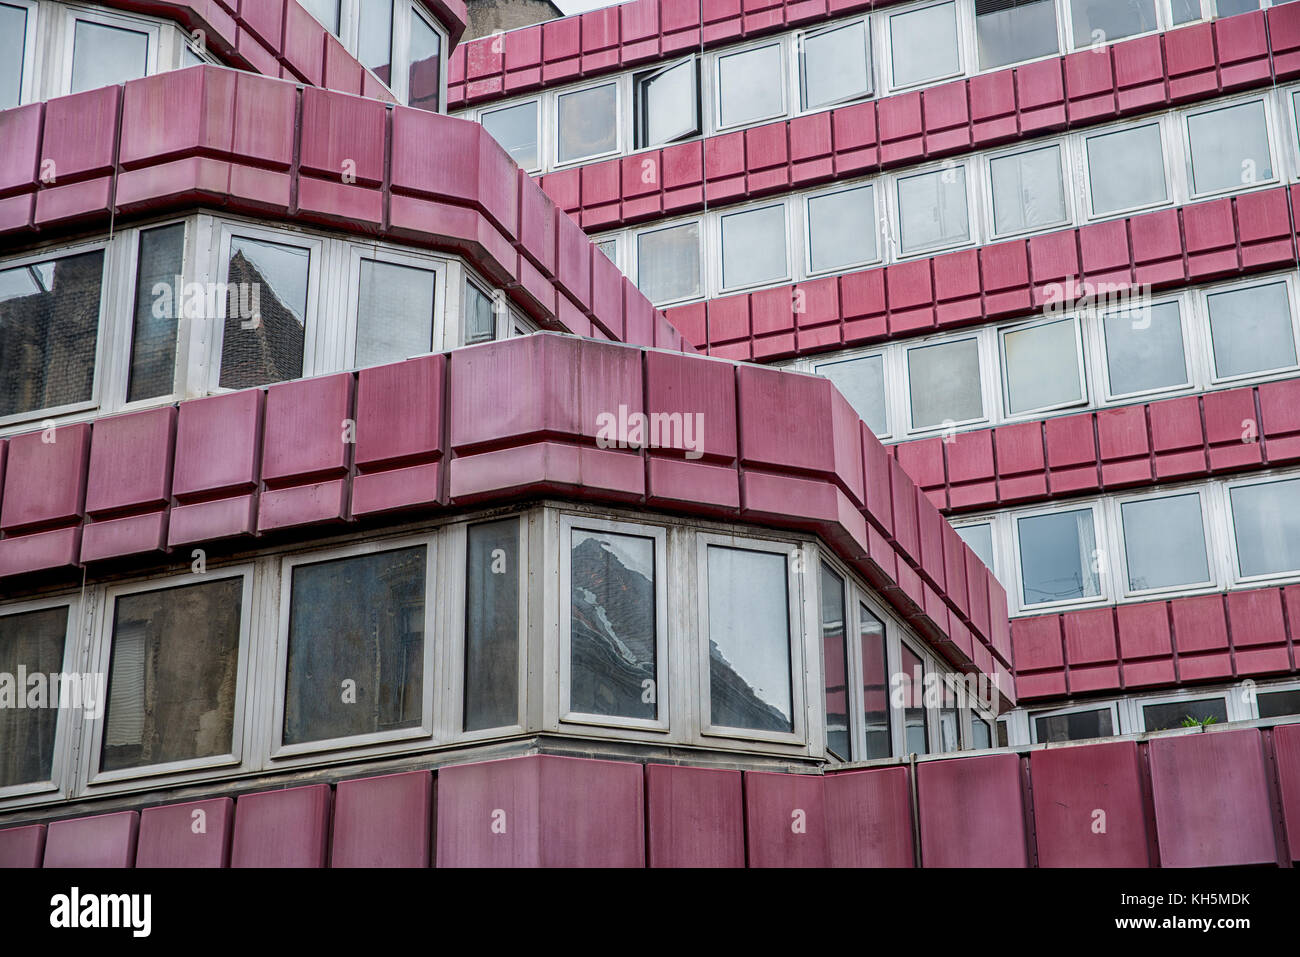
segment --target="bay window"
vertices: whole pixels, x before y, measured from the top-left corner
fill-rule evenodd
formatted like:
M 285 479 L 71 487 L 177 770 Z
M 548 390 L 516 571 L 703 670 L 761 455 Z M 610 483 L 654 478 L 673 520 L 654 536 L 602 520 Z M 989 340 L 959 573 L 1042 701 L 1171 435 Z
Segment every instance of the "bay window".
M 312 257 L 310 248 L 236 235 L 230 238 L 226 274 L 226 300 L 219 383 L 221 388 L 237 389 L 300 378 L 303 374 Z
M 63 670 L 72 608 L 65 603 L 44 607 L 19 606 L 13 609 L 0 609 L 0 673 L 7 677 L 7 687 L 0 697 L 0 793 L 48 789 L 48 783 L 56 783 L 57 769 L 59 718 L 66 708 L 27 706 L 33 690 L 30 681 L 20 686 L 14 677 L 22 672 L 29 676 L 57 674 Z
M 141 231 L 138 239 L 130 371 L 126 397 L 128 402 L 171 395 L 174 391 L 178 325 L 182 317 L 176 293 L 184 271 L 186 223 L 174 223 Z
M 462 729 L 469 732 L 519 725 L 521 589 L 520 519 L 515 517 L 470 525 L 467 530 L 463 715 Z
M 398 361 L 430 352 L 435 348 L 436 300 L 438 275 L 435 270 L 363 257 L 360 262 L 355 357 L 355 366 L 363 367 Z

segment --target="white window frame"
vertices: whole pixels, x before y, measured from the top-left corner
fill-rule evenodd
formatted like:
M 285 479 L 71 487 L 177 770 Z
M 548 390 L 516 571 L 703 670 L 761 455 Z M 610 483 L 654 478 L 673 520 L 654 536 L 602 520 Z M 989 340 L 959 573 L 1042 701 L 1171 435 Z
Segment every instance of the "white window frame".
M 1064 38 L 1069 47 L 1061 49 L 1061 55 L 1072 52 L 1110 46 L 1115 43 L 1163 32 L 1172 28 L 1172 18 L 1169 7 L 1169 0 L 1153 0 L 1155 19 L 1155 25 L 1152 30 L 1131 34 L 1113 39 L 1104 38 L 1100 44 L 1092 41 L 1086 44 L 1075 43 L 1073 27 L 1073 3 L 1079 0 L 1058 0 L 1058 17 L 1063 23 Z M 1187 21 L 1189 25 L 1198 21 Z
M 1281 373 L 1290 372 L 1300 368 L 1300 320 L 1298 313 L 1295 269 L 1291 269 L 1287 273 L 1262 275 L 1201 288 L 1197 292 L 1197 298 L 1203 310 L 1204 318 L 1205 354 L 1209 384 L 1216 386 L 1231 383 L 1243 383 L 1277 377 Z M 1210 296 L 1275 284 L 1281 281 L 1285 285 L 1286 300 L 1290 314 L 1290 326 L 1293 349 L 1298 360 L 1291 364 L 1229 376 L 1219 376 L 1213 348 L 1213 332 Z
M 712 92 L 711 133 L 717 133 L 760 125 L 789 116 L 792 97 L 788 88 L 789 65 L 790 57 L 785 36 L 778 36 L 723 49 L 709 54 L 706 66 L 711 77 L 710 87 Z M 781 96 L 781 109 L 777 112 L 731 124 L 724 124 L 722 117 L 723 96 L 721 72 L 719 65 L 720 60 L 734 55 L 747 53 L 772 45 L 778 49 L 781 60 L 781 67 L 778 74 Z
M 69 95 L 72 91 L 74 48 L 77 21 L 84 21 L 94 24 L 133 32 L 146 34 L 148 39 L 144 77 L 158 73 L 158 68 L 162 21 L 142 18 L 96 8 L 66 5 L 63 11 L 63 59 L 59 82 L 59 95 Z
M 552 125 L 554 133 L 549 156 L 552 162 L 551 170 L 560 170 L 588 164 L 605 158 L 622 155 L 626 149 L 626 140 L 624 127 L 626 123 L 626 106 L 623 91 L 624 84 L 618 77 L 608 78 L 558 91 L 553 95 Z M 560 153 L 562 143 L 559 126 L 560 101 L 563 97 L 591 91 L 608 86 L 614 89 L 615 102 L 614 145 L 612 150 L 561 160 Z
M 1240 714 L 1233 702 L 1240 697 L 1225 689 L 1211 691 L 1198 688 L 1187 688 L 1172 692 L 1153 696 L 1127 699 L 1124 703 L 1129 706 L 1132 733 L 1144 734 L 1165 733 L 1185 730 L 1181 726 L 1165 729 L 1161 732 L 1153 731 L 1146 727 L 1145 708 L 1150 706 L 1183 702 L 1192 703 L 1220 699 L 1225 702 L 1226 721 L 1217 724 L 1226 724 L 1240 720 L 1249 720 L 1247 716 Z
M 1108 526 L 1101 501 L 1097 500 L 1071 501 L 1017 511 L 1011 515 L 1012 547 L 1016 579 L 1015 592 L 1018 610 L 1023 613 L 1034 614 L 1100 605 L 1114 604 L 1114 590 L 1110 581 L 1110 560 L 1111 546 L 1108 540 Z M 1091 511 L 1094 533 L 1093 563 L 1102 562 L 1097 571 L 1099 595 L 1034 603 L 1026 602 L 1019 530 L 1021 520 L 1052 514 L 1075 512 L 1084 510 Z
M 894 233 L 884 240 L 895 253 L 890 261 L 901 262 L 916 259 L 932 258 L 944 252 L 979 245 L 981 241 L 981 194 L 985 191 L 978 169 L 979 164 L 967 156 L 957 160 L 949 159 L 942 162 L 908 169 L 888 177 L 887 203 L 890 210 L 886 219 Z M 903 180 L 929 175 L 943 175 L 946 171 L 961 169 L 965 185 L 965 200 L 968 230 L 967 238 L 958 240 L 946 241 L 912 250 L 905 250 L 902 245 L 902 199 L 899 191 Z
M 655 223 L 652 227 L 636 230 L 631 233 L 627 245 L 626 258 L 636 266 L 628 277 L 640 292 L 640 237 L 695 224 L 698 238 L 697 255 L 699 266 L 699 294 L 673 298 L 652 303 L 657 310 L 675 305 L 710 298 L 710 276 L 708 247 L 710 243 L 708 221 L 702 215 L 678 220 Z M 600 242 L 615 241 L 617 251 L 621 245 L 618 236 L 601 238 Z M 718 248 L 719 268 L 720 273 L 721 239 L 719 224 Z M 789 260 L 788 251 L 789 243 L 787 238 L 787 264 Z
M 1207 490 L 1203 485 L 1192 487 L 1163 489 L 1155 493 L 1129 494 L 1114 498 L 1114 539 L 1118 556 L 1119 587 L 1117 593 L 1129 599 L 1186 592 L 1204 591 L 1220 588 L 1221 581 L 1215 556 L 1219 551 L 1213 539 L 1214 523 Z M 1184 497 L 1195 494 L 1199 504 L 1208 579 L 1204 581 L 1137 589 L 1131 587 L 1127 542 L 1123 520 L 1123 505 L 1157 501 L 1163 499 Z
M 1274 113 L 1272 106 L 1273 97 L 1267 91 L 1253 95 L 1218 101 L 1209 106 L 1179 110 L 1178 114 L 1184 145 L 1184 174 L 1189 200 L 1194 201 L 1221 195 L 1236 195 L 1256 189 L 1272 186 L 1280 182 L 1282 178 Z M 1190 120 L 1194 116 L 1250 105 L 1258 102 L 1263 115 L 1265 138 L 1269 154 L 1268 159 L 1272 174 L 1269 178 L 1259 178 L 1251 183 L 1198 192 L 1195 187 Z
M 535 140 L 536 164 L 524 171 L 530 174 L 539 174 L 547 170 L 547 158 L 549 154 L 545 152 L 547 145 L 543 139 L 543 129 L 546 125 L 544 118 L 544 98 L 535 96 L 498 103 L 475 111 L 473 115 L 475 121 L 482 125 L 484 117 L 490 114 L 525 106 L 531 103 L 535 106 Z
M 868 229 L 873 238 L 875 247 L 875 256 L 817 270 L 812 263 L 813 229 L 811 205 L 812 201 L 868 187 L 871 191 L 871 204 L 876 222 L 884 222 L 884 211 L 882 207 L 881 180 L 857 180 L 849 183 L 837 183 L 832 187 L 812 191 L 801 194 L 803 242 L 804 248 L 803 264 L 805 276 L 810 279 L 825 276 L 834 276 L 882 262 L 885 239 L 875 230 Z
M 717 255 L 714 263 L 717 271 L 715 288 L 719 295 L 728 295 L 744 290 L 758 289 L 792 282 L 795 278 L 793 265 L 798 259 L 791 210 L 788 196 L 745 204 L 713 213 L 710 217 L 712 221 L 710 232 L 713 236 Z M 757 282 L 725 285 L 725 271 L 723 229 L 723 220 L 728 217 L 756 212 L 779 206 L 783 217 L 783 233 L 785 244 L 785 270 L 781 277 L 767 278 Z M 702 231 L 701 244 L 707 242 Z
M 967 0 L 959 5 L 963 15 L 970 17 L 968 30 L 970 47 L 968 76 L 974 76 L 1001 71 L 1044 60 L 1062 57 L 1068 52 L 1067 46 L 1069 35 L 1068 22 L 1063 0 L 1053 0 L 1057 45 L 1057 50 L 1052 53 L 1015 60 L 1002 65 L 986 68 L 981 66 L 979 58 L 978 20 L 974 0 Z M 996 743 L 996 728 L 993 739 Z
M 421 9 L 417 0 L 396 0 L 392 20 L 392 57 L 393 83 L 387 86 L 401 104 L 409 106 L 410 92 L 409 87 L 411 18 L 418 17 L 439 37 L 439 72 L 438 113 L 445 114 L 447 109 L 447 74 L 450 55 L 447 32 L 440 23 Z M 378 77 L 373 77 L 383 85 Z
M 1247 576 L 1242 573 L 1235 516 L 1232 506 L 1232 492 L 1235 488 L 1272 484 L 1300 479 L 1300 472 L 1278 472 L 1270 471 L 1265 473 L 1255 473 L 1225 481 L 1222 486 L 1222 514 L 1227 526 L 1227 544 L 1231 562 L 1231 584 L 1236 586 L 1262 584 L 1292 580 L 1300 576 L 1300 567 L 1292 569 Z
M 1109 316 L 1118 316 L 1134 311 L 1135 306 L 1095 312 L 1096 343 L 1093 367 L 1098 370 L 1099 406 L 1120 405 L 1151 396 L 1175 395 L 1197 388 L 1199 379 L 1195 372 L 1196 358 L 1203 350 L 1200 340 L 1193 335 L 1192 304 L 1184 290 L 1172 294 L 1153 297 L 1146 307 L 1151 310 L 1171 303 L 1177 307 L 1183 354 L 1183 382 L 1170 386 L 1162 386 L 1131 392 L 1117 393 L 1112 386 L 1108 349 L 1110 342 L 1107 333 L 1105 321 Z
M 882 64 L 884 81 L 880 87 L 880 95 L 935 86 L 954 78 L 965 76 L 970 72 L 968 58 L 972 42 L 968 35 L 967 21 L 962 9 L 966 4 L 957 0 L 931 0 L 926 2 L 889 10 L 878 19 L 883 37 L 880 54 L 876 59 Z M 931 7 L 947 5 L 953 6 L 958 62 L 956 71 L 912 83 L 900 84 L 895 82 L 893 70 L 894 64 L 892 37 L 893 17 L 912 14 Z
M 875 74 L 877 57 L 875 52 L 872 26 L 867 14 L 835 20 L 794 32 L 791 36 L 792 50 L 790 57 L 790 101 L 795 115 L 806 115 L 822 112 L 849 104 L 871 99 L 876 95 L 877 86 Z M 808 39 L 845 29 L 860 24 L 864 36 L 868 88 L 861 93 L 812 106 L 805 104 L 804 70 L 805 44 Z
M 630 138 L 633 153 L 666 147 L 692 140 L 701 136 L 705 126 L 703 104 L 703 67 L 697 54 L 692 54 L 657 63 L 650 67 L 634 71 L 630 76 L 631 92 L 631 112 L 630 119 L 632 128 Z M 695 65 L 694 76 L 695 99 L 693 104 L 695 115 L 694 131 L 667 140 L 651 143 L 639 143 L 642 124 L 642 111 L 645 107 L 642 90 L 643 85 L 685 64 Z
M 40 33 L 44 26 L 40 12 L 40 6 L 37 0 L 2 0 L 6 5 L 26 10 L 25 32 L 20 74 L 18 106 L 25 105 L 35 101 L 41 88 L 40 78 L 42 45 L 39 41 Z
M 983 154 L 983 187 L 981 191 L 982 205 L 980 212 L 987 225 L 987 231 L 991 240 L 1000 240 L 1066 228 L 1075 223 L 1077 201 L 1071 173 L 1071 153 L 1069 140 L 1064 139 L 1051 139 L 1019 144 Z M 994 161 L 1018 155 L 1042 151 L 1051 148 L 1057 149 L 1060 170 L 1064 212 L 1064 218 L 1053 223 L 999 232 L 996 223 L 992 165 Z M 1062 0 L 1052 0 L 1059 4 Z
M 906 412 L 902 429 L 898 430 L 900 439 L 924 436 L 991 421 L 998 406 L 995 396 L 991 392 L 990 364 L 992 360 L 987 329 L 979 329 L 969 332 L 904 341 L 896 353 L 901 364 L 900 376 L 893 381 L 902 382 L 902 401 Z M 911 374 L 909 358 L 911 350 L 955 343 L 967 339 L 975 340 L 980 379 L 981 415 L 975 418 L 960 420 L 945 420 L 939 423 L 921 426 L 915 426 L 911 404 Z
M 1113 731 L 1109 738 L 1115 738 L 1124 733 L 1120 718 L 1120 702 L 1116 700 L 1102 700 L 1061 707 L 1025 711 L 1027 722 L 1030 744 L 1048 744 L 1053 742 L 1040 741 L 1038 737 L 1037 722 L 1039 718 L 1059 717 L 1073 714 L 1100 711 L 1109 711 L 1111 718 Z M 1071 744 L 1083 741 L 1106 740 L 1102 738 L 1091 738 L 1071 739 L 1067 742 L 1057 742 L 1057 744 Z
M 1093 222 L 1127 218 L 1142 212 L 1174 206 L 1183 194 L 1174 174 L 1176 168 L 1182 165 L 1171 161 L 1173 152 L 1167 119 L 1169 113 L 1147 116 L 1136 120 L 1090 129 L 1073 134 L 1078 171 L 1078 188 L 1082 190 L 1081 221 Z M 1113 134 L 1129 132 L 1152 125 L 1156 127 L 1161 145 L 1161 167 L 1165 195 L 1163 199 L 1135 206 L 1100 212 L 1095 211 L 1091 168 L 1089 162 L 1088 141 Z
M 332 330 L 325 328 L 330 323 L 318 323 L 317 356 L 339 356 L 330 366 L 348 370 L 360 368 L 357 362 L 357 345 L 360 329 L 360 285 L 362 260 L 371 260 L 383 264 L 417 269 L 434 274 L 434 300 L 430 334 L 430 349 L 413 355 L 428 355 L 464 342 L 448 345 L 446 338 L 447 314 L 447 290 L 452 264 L 447 260 L 414 252 L 400 252 L 388 247 L 351 244 L 348 249 L 346 310 L 344 321 Z M 335 341 L 331 344 L 326 339 L 331 331 L 335 333 Z M 388 361 L 398 362 L 415 356 L 404 356 Z M 304 360 L 304 378 L 307 373 Z
M 1243 708 L 1249 708 L 1252 719 L 1276 724 L 1291 723 L 1296 719 L 1296 715 L 1281 715 L 1270 717 L 1262 717 L 1259 712 L 1258 696 L 1262 695 L 1279 693 L 1300 692 L 1300 681 L 1292 680 L 1262 685 L 1254 681 L 1249 686 L 1244 682 L 1237 686 L 1241 691 L 1241 704 Z M 1246 694 L 1246 687 L 1250 687 L 1250 694 Z
M 923 669 L 921 690 L 922 700 L 922 709 L 925 713 L 926 753 L 920 757 L 945 754 L 941 747 L 941 734 L 939 726 L 939 713 L 941 706 L 931 703 L 932 674 L 940 674 L 935 658 L 924 649 L 919 641 L 910 636 L 899 635 L 898 641 L 890 643 L 891 668 L 890 673 L 891 712 L 897 731 L 895 735 L 896 755 L 904 757 L 912 753 L 907 746 L 906 707 L 892 709 L 892 696 L 894 689 L 894 676 L 909 674 L 903 670 L 902 651 L 904 647 L 921 660 Z M 942 686 L 938 690 L 941 704 L 942 698 Z
M 997 328 L 998 344 L 998 365 L 1000 369 L 1002 410 L 1005 419 L 1009 421 L 1025 418 L 1034 419 L 1053 412 L 1069 409 L 1089 408 L 1091 403 L 1080 318 L 1076 315 L 1065 315 L 1000 326 Z M 1071 323 L 1074 336 L 1080 398 L 1028 409 L 1012 411 L 1011 404 L 1009 372 L 1005 341 L 1007 335 L 1053 324 L 1060 322 Z
M 841 353 L 823 354 L 810 357 L 808 361 L 807 370 L 813 374 L 828 378 L 820 371 L 820 367 L 878 357 L 881 361 L 883 390 L 885 402 L 885 433 L 876 434 L 876 438 L 883 442 L 893 437 L 898 430 L 895 425 L 900 420 L 899 401 L 900 395 L 896 387 L 896 372 L 891 361 L 891 351 L 886 347 L 877 345 L 876 347 L 857 348 Z M 905 412 L 908 404 L 904 392 L 901 404 Z

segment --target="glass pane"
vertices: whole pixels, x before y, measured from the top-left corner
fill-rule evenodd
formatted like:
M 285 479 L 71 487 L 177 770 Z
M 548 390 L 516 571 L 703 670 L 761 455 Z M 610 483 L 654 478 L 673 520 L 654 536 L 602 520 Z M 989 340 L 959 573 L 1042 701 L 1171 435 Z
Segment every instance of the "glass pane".
M 702 295 L 700 256 L 699 225 L 696 221 L 680 225 L 642 233 L 637 235 L 637 255 L 638 287 L 653 304 Z
M 410 18 L 410 29 L 408 71 L 408 105 L 433 112 L 438 111 L 439 103 L 441 69 L 440 65 L 441 41 L 439 34 L 419 15 L 412 11 Z
M 1214 724 L 1227 722 L 1225 699 L 1220 698 L 1173 702 L 1143 706 L 1143 716 L 1145 729 L 1149 731 L 1157 731 L 1191 726 L 1195 724 Z
M 1263 693 L 1258 693 L 1257 702 L 1260 718 L 1268 718 L 1288 716 L 1300 714 L 1300 689 L 1286 691 Z M 2 741 L 4 735 L 0 735 Z
M 173 390 L 176 342 L 179 315 L 178 300 L 185 294 L 182 273 L 184 254 L 185 224 L 179 223 L 140 232 L 135 292 L 135 306 L 128 402 L 171 394 Z
M 1060 224 L 1067 219 L 1059 146 L 1052 146 L 996 158 L 990 162 L 995 226 L 996 233 L 1003 234 Z
M 0 694 L 0 757 L 0 788 L 47 781 L 52 778 L 56 727 L 60 709 L 55 707 L 26 707 L 33 690 L 30 676 L 57 674 L 63 671 L 63 654 L 67 626 L 68 606 L 47 609 L 0 617 L 0 675 L 16 676 L 22 668 L 30 678 L 20 687 L 14 676 L 7 694 Z
M 227 301 L 219 385 L 223 388 L 236 389 L 299 378 L 302 374 L 310 253 L 308 249 L 235 236 L 231 242 L 226 294 Z
M 1161 140 L 1158 128 L 1155 123 L 1087 138 L 1087 151 L 1093 210 L 1094 214 L 1104 214 L 1162 202 L 1167 198 Z
M 804 109 L 810 109 L 858 97 L 869 93 L 871 88 L 871 72 L 869 50 L 865 24 L 858 22 L 839 28 L 803 35 L 800 56 L 802 75 L 802 101 Z
M 26 44 L 27 12 L 25 8 L 0 3 L 0 110 L 9 109 L 20 104 Z
M 988 722 L 972 714 L 972 738 L 971 745 L 974 750 L 993 748 L 993 736 L 992 729 Z
M 1300 478 L 1290 480 L 1231 488 L 1229 493 L 1240 572 L 1243 577 L 1300 570 Z
M 785 206 L 777 205 L 723 216 L 721 221 L 723 281 L 724 288 L 732 288 L 783 279 L 788 275 Z
M 975 0 L 975 20 L 980 69 L 988 69 L 1058 53 L 1056 12 L 1054 0 Z
M 957 533 L 983 563 L 991 570 L 994 566 L 991 523 L 964 525 L 954 528 Z
M 1193 192 L 1198 194 L 1245 186 L 1272 179 L 1273 175 L 1263 103 L 1257 101 L 1191 115 L 1187 120 L 1193 176 Z
M 917 429 L 978 419 L 983 417 L 978 350 L 978 343 L 974 338 L 908 349 L 909 388 L 912 426 Z
M 1095 564 L 1096 545 L 1092 509 L 1080 509 L 1017 519 L 1025 605 L 1096 596 L 1100 593 L 1100 583 Z
M 519 519 L 511 518 L 470 526 L 467 531 L 466 616 L 464 730 L 470 731 L 518 724 L 519 617 Z
M 392 14 L 393 0 L 358 0 L 357 58 L 363 66 L 369 69 L 386 85 L 391 85 Z
M 859 628 L 863 673 L 865 752 L 860 758 L 865 759 L 889 757 L 892 751 L 890 697 L 885 629 L 883 622 L 864 605 L 859 605 Z
M 1121 512 L 1130 590 L 1142 590 L 1206 582 L 1210 579 L 1200 495 L 1192 494 L 1122 503 Z
M 298 0 L 304 8 L 332 33 L 337 36 L 339 32 L 339 14 L 340 0 Z
M 1222 18 L 1259 10 L 1260 6 L 1260 0 L 1216 0 L 1215 7 L 1218 18 Z
M 437 274 L 430 270 L 372 260 L 361 260 L 355 366 L 363 367 L 398 361 L 431 351 L 433 347 L 434 307 Z
M 1183 385 L 1188 382 L 1179 307 L 1178 302 L 1167 302 L 1141 309 L 1109 314 L 1104 319 L 1107 366 L 1111 394 L 1117 396 Z
M 149 37 L 147 33 L 115 27 L 78 19 L 75 24 L 71 89 L 70 93 L 75 93 L 121 83 L 145 76 L 147 72 Z
M 698 75 L 697 61 L 692 59 L 637 81 L 638 138 L 637 147 L 653 146 L 694 134 L 699 132 L 697 79 Z
M 890 27 L 893 83 L 894 87 L 903 87 L 955 74 L 961 70 L 957 33 L 955 4 L 947 3 L 890 16 Z
M 1009 736 L 1008 723 L 1006 719 L 998 719 L 996 723 L 996 735 L 998 747 L 1009 747 Z
M 941 753 L 956 751 L 960 749 L 959 726 L 960 710 L 945 708 L 939 712 L 941 742 L 940 749 Z
M 1294 366 L 1297 360 L 1292 328 L 1290 305 L 1285 282 L 1276 282 L 1212 294 L 1207 297 L 1216 377 L 1223 378 L 1267 371 Z
M 526 170 L 533 170 L 539 166 L 537 133 L 538 129 L 538 101 L 531 101 L 483 114 L 482 125 L 497 142 L 505 148 L 518 165 Z
M 104 258 L 103 249 L 77 255 L 0 270 L 0 416 L 50 408 L 92 399 Z
M 898 186 L 902 251 L 908 254 L 934 247 L 964 242 L 969 238 L 969 226 L 965 167 L 955 166 L 949 168 L 899 179 Z
M 617 716 L 652 720 L 657 718 L 657 638 L 655 542 L 653 538 L 573 529 L 570 560 L 570 710 L 584 714 Z
M 784 113 L 782 56 L 779 45 L 774 44 L 720 57 L 717 61 L 720 95 L 720 126 L 726 127 L 754 122 Z
M 596 248 L 608 259 L 617 265 L 617 240 L 611 239 L 595 242 Z
M 494 340 L 495 336 L 495 313 L 494 302 L 473 284 L 466 284 L 465 345 Z
M 101 757 L 102 771 L 135 768 L 232 753 L 244 578 L 240 577 L 120 596 L 115 604 L 107 707 Z
M 900 644 L 900 659 L 902 668 L 901 685 L 905 727 L 905 748 L 908 753 L 928 754 L 928 741 L 927 732 L 928 720 L 924 697 L 925 678 L 923 661 L 905 645 Z
M 1083 400 L 1083 388 L 1080 376 L 1080 348 L 1076 334 L 1075 321 L 1071 319 L 1042 324 L 1005 333 L 1002 342 L 1005 362 L 1008 410 L 1014 414 L 1049 408 Z
M 883 356 L 876 355 L 841 361 L 819 364 L 815 369 L 816 373 L 831 379 L 875 435 L 887 434 Z
M 834 269 L 871 261 L 877 258 L 875 225 L 877 220 L 872 186 L 862 186 L 812 198 L 808 202 L 811 269 L 816 272 Z
M 1172 21 L 1175 26 L 1201 19 L 1201 6 L 1199 0 L 1171 0 Z
M 825 707 L 826 711 L 826 745 L 828 752 L 846 761 L 850 758 L 849 709 L 847 646 L 845 623 L 845 587 L 843 579 L 823 564 L 820 577 L 821 615 L 821 631 L 823 654 Z
M 558 97 L 558 161 L 562 163 L 610 152 L 617 148 L 617 89 L 615 84 L 608 84 Z
M 1099 43 L 1107 43 L 1121 38 L 1157 29 L 1155 0 L 1072 0 L 1071 6 L 1074 41 L 1076 47 L 1086 47 Z
M 715 726 L 782 732 L 794 729 L 791 673 L 787 565 L 786 555 L 709 545 L 707 552 L 709 643 L 710 659 L 710 723 Z
M 419 546 L 297 566 L 292 570 L 283 741 L 287 745 L 418 727 L 423 716 L 426 547 Z
M 1115 732 L 1113 725 L 1113 714 L 1110 708 L 1082 711 L 1058 715 L 1038 716 L 1034 718 L 1036 738 L 1038 743 L 1060 742 L 1112 736 Z

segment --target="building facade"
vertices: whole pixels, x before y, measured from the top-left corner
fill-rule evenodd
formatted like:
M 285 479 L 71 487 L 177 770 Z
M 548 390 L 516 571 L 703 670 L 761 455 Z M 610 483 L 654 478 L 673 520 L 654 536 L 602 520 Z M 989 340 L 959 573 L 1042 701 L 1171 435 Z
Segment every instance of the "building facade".
M 1300 5 L 1243 10 L 1151 2 L 693 3 L 641 0 L 460 43 L 467 16 L 459 0 L 0 2 L 0 237 L 0 864 L 33 866 L 668 865 L 799 866 L 1289 866 L 1300 853 L 1300 692 L 1292 621 L 1300 612 L 1300 444 L 1294 185 L 1299 182 Z

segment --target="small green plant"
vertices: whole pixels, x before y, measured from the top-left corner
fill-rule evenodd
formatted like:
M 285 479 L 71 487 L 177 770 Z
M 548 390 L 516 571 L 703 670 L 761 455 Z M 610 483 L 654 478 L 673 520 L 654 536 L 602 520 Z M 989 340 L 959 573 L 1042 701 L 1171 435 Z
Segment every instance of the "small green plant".
M 1181 727 L 1203 727 L 1215 723 L 1217 719 L 1212 714 L 1203 719 L 1198 719 L 1190 715 L 1185 715 L 1181 723 Z

